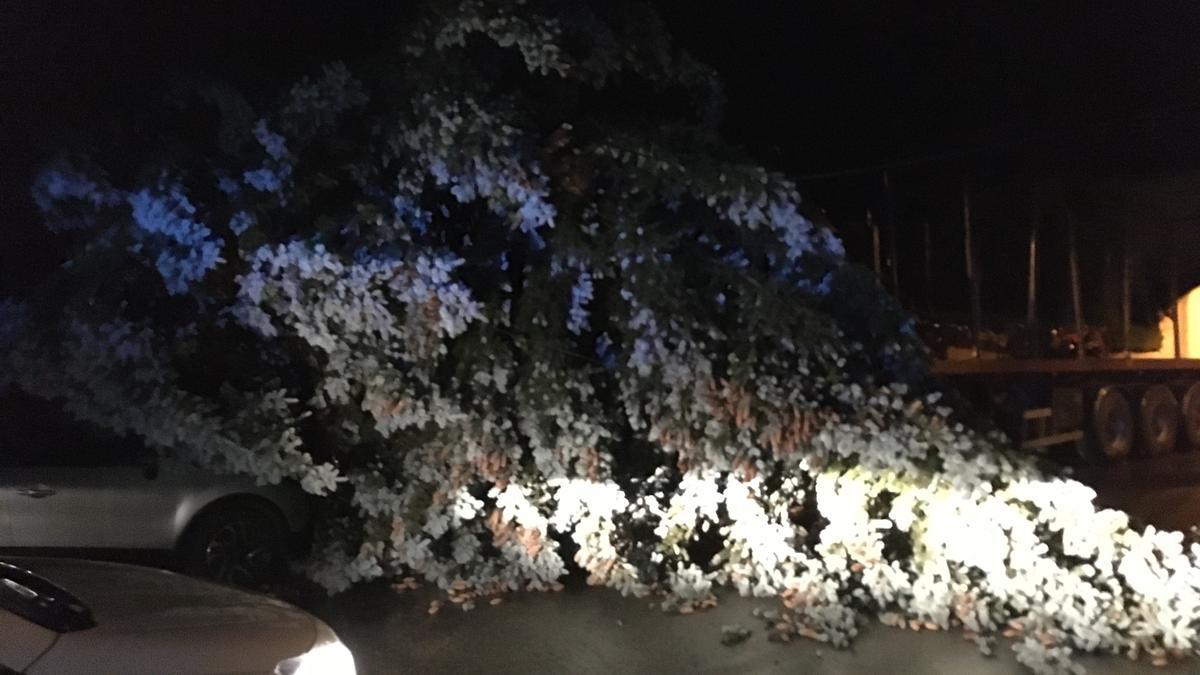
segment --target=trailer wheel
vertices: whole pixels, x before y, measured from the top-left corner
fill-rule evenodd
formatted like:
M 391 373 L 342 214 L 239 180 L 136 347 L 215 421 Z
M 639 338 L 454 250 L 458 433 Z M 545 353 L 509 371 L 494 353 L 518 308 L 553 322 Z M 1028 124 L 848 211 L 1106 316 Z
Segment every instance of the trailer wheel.
M 1181 447 L 1182 450 L 1193 450 L 1200 446 L 1200 381 L 1191 385 L 1185 393 L 1182 400 L 1181 411 L 1187 446 Z
M 1124 395 L 1113 386 L 1105 386 L 1097 392 L 1093 407 L 1093 429 L 1097 447 L 1106 459 L 1117 459 L 1127 456 L 1132 448 L 1134 440 L 1134 420 L 1130 405 Z
M 1146 390 L 1141 399 L 1140 422 L 1143 449 L 1147 454 L 1156 455 L 1174 451 L 1177 442 L 1180 420 L 1180 411 L 1178 403 L 1170 389 L 1163 385 L 1153 385 Z

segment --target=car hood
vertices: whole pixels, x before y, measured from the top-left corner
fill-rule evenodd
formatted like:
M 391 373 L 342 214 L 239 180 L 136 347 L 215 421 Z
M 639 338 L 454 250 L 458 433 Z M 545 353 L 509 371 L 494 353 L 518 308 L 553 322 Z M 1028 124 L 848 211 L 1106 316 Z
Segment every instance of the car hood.
M 157 631 L 220 625 L 279 623 L 309 625 L 309 637 L 316 635 L 312 620 L 306 613 L 284 602 L 262 595 L 161 570 L 121 564 L 69 559 L 21 558 L 16 563 L 67 589 L 89 607 L 98 626 L 111 630 Z
M 123 665 L 112 672 L 162 672 L 166 663 L 173 672 L 237 673 L 270 672 L 278 661 L 303 653 L 315 644 L 319 622 L 303 611 L 273 598 L 165 571 L 120 564 L 67 559 L 23 558 L 12 561 L 67 589 L 92 610 L 95 628 L 63 634 L 50 652 L 28 672 L 85 672 L 86 664 L 75 659 L 103 652 L 106 664 Z

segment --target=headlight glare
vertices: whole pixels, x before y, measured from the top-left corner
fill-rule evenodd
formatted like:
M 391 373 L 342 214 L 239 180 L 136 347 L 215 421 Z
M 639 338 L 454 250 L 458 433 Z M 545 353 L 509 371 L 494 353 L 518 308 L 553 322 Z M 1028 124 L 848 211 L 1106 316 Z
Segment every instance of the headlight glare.
M 274 669 L 274 675 L 356 675 L 356 668 L 352 654 L 344 644 L 329 632 L 330 641 L 320 642 L 306 653 L 279 662 Z

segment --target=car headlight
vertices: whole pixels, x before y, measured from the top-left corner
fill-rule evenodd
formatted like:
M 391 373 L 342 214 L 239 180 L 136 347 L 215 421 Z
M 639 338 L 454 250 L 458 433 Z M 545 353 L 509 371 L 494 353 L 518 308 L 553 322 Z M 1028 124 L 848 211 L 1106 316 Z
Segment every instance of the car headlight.
M 277 663 L 272 675 L 356 675 L 356 669 L 353 657 L 350 651 L 326 625 L 319 624 L 317 639 L 313 648 L 301 655 Z

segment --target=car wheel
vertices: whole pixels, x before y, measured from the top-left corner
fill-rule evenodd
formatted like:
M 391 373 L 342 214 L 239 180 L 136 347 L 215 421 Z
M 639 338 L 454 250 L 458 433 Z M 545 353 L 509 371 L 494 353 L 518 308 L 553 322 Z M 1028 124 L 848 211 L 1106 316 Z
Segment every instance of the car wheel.
M 1143 437 L 1142 446 L 1147 454 L 1155 455 L 1173 451 L 1177 443 L 1181 416 L 1178 402 L 1170 389 L 1162 385 L 1153 385 L 1145 391 L 1141 401 L 1141 429 Z
M 1097 392 L 1093 407 L 1092 423 L 1097 447 L 1101 454 L 1098 459 L 1105 461 L 1117 460 L 1129 455 L 1134 443 L 1134 421 L 1132 411 L 1128 401 L 1122 393 L 1114 387 L 1106 386 Z
M 232 505 L 199 515 L 188 530 L 180 548 L 182 564 L 186 573 L 225 583 L 246 586 L 257 586 L 271 580 L 282 569 L 285 552 L 285 537 L 279 518 L 262 508 L 246 505 Z
M 1181 406 L 1181 413 L 1183 421 L 1183 427 L 1186 434 L 1185 444 L 1182 444 L 1181 450 L 1189 451 L 1200 449 L 1200 381 L 1190 385 L 1183 396 Z

